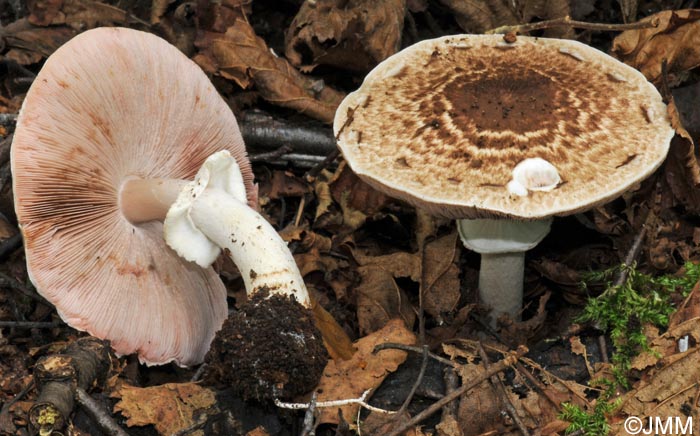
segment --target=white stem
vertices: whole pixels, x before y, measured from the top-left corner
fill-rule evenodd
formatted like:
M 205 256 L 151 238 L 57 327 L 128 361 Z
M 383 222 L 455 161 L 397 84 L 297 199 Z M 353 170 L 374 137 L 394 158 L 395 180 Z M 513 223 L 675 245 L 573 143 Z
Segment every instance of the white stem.
M 259 214 L 247 205 L 221 189 L 211 187 L 204 190 L 192 203 L 189 213 L 192 224 L 214 243 L 223 249 L 236 265 L 241 273 L 248 295 L 252 295 L 262 289 L 268 289 L 271 295 L 280 294 L 292 296 L 305 307 L 310 308 L 309 295 L 294 259 L 285 242 L 268 222 Z
M 501 314 L 507 313 L 515 320 L 520 319 L 523 297 L 523 280 L 525 251 L 517 252 L 489 254 L 485 253 L 481 254 L 481 263 L 479 277 L 479 289 L 481 301 L 493 309 L 492 314 L 492 326 Z

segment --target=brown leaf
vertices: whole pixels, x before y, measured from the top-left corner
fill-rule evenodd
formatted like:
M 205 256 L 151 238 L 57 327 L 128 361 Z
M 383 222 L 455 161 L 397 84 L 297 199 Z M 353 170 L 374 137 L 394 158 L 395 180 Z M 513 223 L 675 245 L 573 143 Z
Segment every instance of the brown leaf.
M 9 50 L 5 56 L 9 59 L 13 60 L 22 65 L 28 65 L 36 63 L 52 54 L 55 50 L 66 42 L 75 35 L 75 31 L 69 28 L 63 26 L 59 27 L 39 27 L 31 25 L 26 19 L 21 19 L 7 26 L 3 30 L 3 34 L 6 46 Z
M 202 32 L 195 44 L 201 51 L 193 58 L 201 67 L 209 72 L 234 81 L 242 88 L 247 88 L 254 84 L 262 97 L 272 103 L 296 110 L 327 123 L 332 124 L 336 108 L 344 95 L 326 86 L 320 81 L 316 81 L 304 76 L 290 65 L 288 61 L 275 55 L 261 38 L 257 36 L 251 26 L 245 20 L 237 19 L 232 26 L 228 27 L 225 34 L 210 32 Z
M 424 294 L 424 308 L 432 317 L 439 318 L 443 313 L 455 311 L 460 298 L 460 290 L 459 269 L 456 264 L 456 259 L 460 256 L 457 247 L 457 232 L 453 232 L 437 239 L 427 244 L 425 250 L 423 267 L 425 268 L 423 290 Z
M 197 12 L 200 29 L 213 32 L 224 33 L 229 26 L 238 19 L 245 19 L 252 11 L 252 0 L 224 0 L 220 1 L 198 0 Z
M 641 71 L 648 79 L 656 84 L 661 83 L 661 71 L 663 59 L 667 61 L 668 71 L 671 75 L 687 71 L 700 65 L 700 9 L 687 9 L 674 11 L 668 10 L 643 18 L 640 22 L 648 22 L 654 20 L 659 20 L 656 27 L 628 30 L 617 36 L 613 41 L 612 54 L 622 61 Z
M 668 110 L 672 125 L 677 132 L 676 136 L 672 139 L 669 153 L 664 170 L 666 180 L 669 185 L 674 196 L 689 212 L 696 213 L 700 212 L 700 167 L 695 152 L 695 143 L 683 125 L 673 99 L 668 104 Z
M 649 371 L 646 378 L 639 383 L 634 390 L 625 395 L 620 411 L 623 416 L 636 416 L 643 420 L 647 417 L 683 417 L 688 415 L 684 411 L 689 405 L 692 409 L 696 401 L 696 391 L 695 387 L 700 376 L 700 366 L 696 365 L 700 357 L 700 348 L 696 348 L 681 354 L 661 368 Z M 623 428 L 623 422 L 621 418 L 619 423 L 612 425 L 611 435 L 627 435 Z
M 374 354 L 373 351 L 376 345 L 389 342 L 410 345 L 414 344 L 416 339 L 414 334 L 406 328 L 402 320 L 394 319 L 381 329 L 356 341 L 355 345 L 357 351 L 350 360 L 341 361 L 333 360 L 328 362 L 317 390 L 319 392 L 318 401 L 324 401 L 355 398 L 359 398 L 366 390 L 378 387 L 387 375 L 396 370 L 401 363 L 406 359 L 406 352 L 392 349 L 384 350 Z M 322 408 L 317 422 L 335 424 L 339 422 L 337 408 Z M 356 416 L 359 405 L 348 405 L 340 407 L 343 417 L 352 417 Z
M 406 0 L 359 0 L 349 3 L 345 0 L 318 0 L 314 2 L 304 2 L 289 28 L 287 33 L 285 54 L 292 64 L 299 66 L 329 65 L 357 71 L 369 71 L 372 67 L 400 49 L 401 37 L 406 9 Z
M 128 427 L 154 425 L 160 435 L 170 435 L 193 424 L 195 414 L 216 404 L 215 392 L 193 383 L 172 383 L 159 386 L 141 388 L 123 384 L 112 396 L 121 399 L 114 407 L 115 412 L 120 412 L 128 418 L 127 423 Z M 201 430 L 193 434 L 203 435 Z
M 402 268 L 404 262 L 414 262 L 413 257 L 407 253 L 398 253 L 394 256 L 389 254 L 391 264 L 388 268 L 374 264 L 358 267 L 357 271 L 362 279 L 356 290 L 358 324 L 362 334 L 370 333 L 383 327 L 390 319 L 401 318 L 407 325 L 412 326 L 415 320 L 415 314 L 406 293 L 396 283 L 394 276 L 406 276 L 391 270 Z
M 266 195 L 271 199 L 278 199 L 282 197 L 301 197 L 310 191 L 309 185 L 289 171 L 280 171 L 278 170 L 273 172 L 273 174 L 269 189 L 269 193 L 265 192 L 265 190 L 261 190 L 261 194 Z
M 364 218 L 372 216 L 380 212 L 389 200 L 387 196 L 371 187 L 357 177 L 347 165 L 344 160 L 339 166 L 330 185 L 332 197 L 340 205 L 344 213 L 350 216 L 355 211 L 360 212 Z M 364 221 L 361 223 L 346 223 L 350 228 L 355 229 L 359 227 Z
M 678 326 L 691 319 L 700 318 L 700 282 L 696 283 L 691 292 L 688 296 L 673 314 L 670 316 L 668 329 L 673 330 Z
M 483 33 L 488 30 L 503 26 L 521 24 L 530 22 L 533 18 L 548 19 L 561 18 L 571 14 L 568 0 L 526 0 L 518 3 L 518 8 L 513 7 L 514 2 L 507 0 L 472 0 L 468 1 L 456 0 L 439 0 L 455 14 L 455 18 L 462 29 L 470 33 Z M 546 36 L 553 37 L 564 37 L 574 35 L 570 28 L 551 28 L 545 32 Z

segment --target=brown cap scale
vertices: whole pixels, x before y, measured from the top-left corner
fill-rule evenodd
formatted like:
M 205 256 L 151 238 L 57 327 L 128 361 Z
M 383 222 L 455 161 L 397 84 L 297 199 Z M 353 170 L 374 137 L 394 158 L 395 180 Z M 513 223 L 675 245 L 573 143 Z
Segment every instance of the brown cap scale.
M 611 200 L 651 174 L 664 161 L 673 132 L 660 94 L 639 72 L 601 52 L 576 41 L 519 37 L 512 43 L 505 42 L 501 35 L 460 35 L 422 41 L 385 60 L 366 77 L 362 87 L 348 96 L 337 110 L 334 127 L 340 149 L 353 170 L 370 185 L 437 215 L 460 219 L 504 219 L 534 221 L 580 212 Z M 490 237 L 499 232 L 482 220 L 473 225 L 467 222 L 460 230 L 467 246 L 476 228 L 485 228 Z M 528 247 L 542 239 L 548 227 L 546 222 L 529 231 L 537 238 L 522 244 Z M 520 233 L 518 227 L 507 226 L 506 240 Z M 509 245 L 508 254 L 520 250 Z M 504 311 L 514 313 L 513 305 Z
M 28 271 L 38 291 L 55 305 L 62 318 L 71 326 L 109 340 L 119 354 L 137 353 L 143 362 L 155 364 L 173 361 L 185 365 L 201 362 L 216 331 L 227 316 L 226 291 L 217 274 L 210 268 L 202 268 L 181 258 L 164 242 L 162 219 L 185 182 L 193 177 L 210 154 L 227 149 L 235 157 L 248 193 L 254 193 L 253 176 L 235 118 L 201 69 L 171 45 L 151 34 L 120 28 L 100 28 L 80 34 L 50 56 L 28 93 L 19 117 L 12 147 L 12 169 L 16 212 L 24 236 Z M 119 193 L 127 181 L 152 182 L 152 191 L 136 193 L 128 200 L 130 211 L 121 210 L 127 196 Z M 152 201 L 142 202 L 139 195 Z

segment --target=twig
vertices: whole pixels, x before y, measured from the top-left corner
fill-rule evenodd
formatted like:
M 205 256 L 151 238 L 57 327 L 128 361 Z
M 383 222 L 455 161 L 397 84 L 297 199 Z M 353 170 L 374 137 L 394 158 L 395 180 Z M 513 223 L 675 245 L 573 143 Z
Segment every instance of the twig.
M 0 113 L 0 125 L 7 126 L 13 126 L 16 122 L 18 115 L 19 114 L 11 113 Z
M 19 232 L 14 235 L 0 242 L 0 261 L 4 260 L 8 256 L 21 247 L 22 243 L 22 236 L 20 232 Z
M 492 375 L 489 380 L 501 403 L 505 408 L 511 418 L 516 425 L 523 436 L 530 436 L 530 434 L 526 427 L 518 415 L 515 408 L 507 394 L 505 387 L 500 378 L 496 375 Z M 489 359 L 481 343 L 479 343 L 479 354 L 482 360 L 482 365 L 487 371 L 489 367 Z
M 630 267 L 636 263 L 636 260 L 640 253 L 642 243 L 646 235 L 648 225 L 652 219 L 653 213 L 649 212 L 641 229 L 635 238 L 633 243 L 626 256 L 624 262 L 625 267 L 621 268 L 620 272 L 613 285 L 615 287 L 622 286 L 627 280 L 629 273 L 628 267 Z M 599 335 L 597 340 L 602 363 L 609 363 L 607 344 L 605 335 Z
M 62 324 L 59 322 L 40 322 L 18 321 L 0 321 L 0 328 L 9 328 L 30 329 L 34 328 L 43 329 L 48 329 L 57 327 Z
M 335 407 L 356 404 L 368 410 L 384 414 L 393 414 L 397 412 L 383 409 L 372 406 L 366 402 L 366 400 L 371 392 L 371 388 L 365 391 L 360 398 L 355 398 L 339 400 L 316 402 L 314 407 L 319 408 Z M 312 406 L 310 403 L 291 403 L 283 402 L 276 398 L 275 398 L 274 403 L 277 407 L 295 410 L 306 409 Z
M 303 427 L 301 432 L 301 436 L 312 436 L 314 433 L 314 416 L 316 408 L 317 392 L 314 392 L 312 395 L 309 408 L 306 411 L 303 422 Z
M 408 351 L 418 353 L 423 353 L 423 348 L 421 347 L 414 346 L 397 343 L 388 342 L 377 345 L 373 350 L 373 354 L 375 354 L 379 351 L 386 349 L 399 349 L 404 351 Z M 446 365 L 453 367 L 458 367 L 461 366 L 457 363 L 445 358 L 431 352 L 428 352 L 428 356 L 437 361 Z
M 306 180 L 313 180 L 322 170 L 326 168 L 340 155 L 340 152 L 337 148 L 328 154 L 325 159 L 316 165 L 306 172 L 305 177 Z
M 424 377 L 427 366 L 429 349 L 426 343 L 425 334 L 425 323 L 423 297 L 424 292 L 428 289 L 426 285 L 425 264 L 425 258 L 426 248 L 425 240 L 422 240 L 420 249 L 421 253 L 420 274 L 421 279 L 419 289 L 419 307 L 418 311 L 419 331 L 419 342 L 421 344 L 422 363 L 418 375 L 411 389 L 397 413 L 397 417 L 404 416 L 414 396 Z
M 212 416 L 208 416 L 205 414 L 200 415 L 197 421 L 185 428 L 181 429 L 176 432 L 171 434 L 170 436 L 184 436 L 188 434 L 192 433 L 197 430 L 204 428 L 208 421 L 212 418 L 217 418 L 223 415 L 220 413 Z
M 33 291 L 15 279 L 1 272 L 0 273 L 0 286 L 8 287 L 18 291 L 26 296 L 50 307 L 54 307 L 54 306 L 37 293 Z
M 284 155 L 288 154 L 293 151 L 292 147 L 288 145 L 283 145 L 277 149 L 268 152 L 252 154 L 248 157 L 251 162 L 262 162 L 275 159 L 279 159 Z
M 318 123 L 295 123 L 273 117 L 260 111 L 247 111 L 238 118 L 241 133 L 248 147 L 253 148 L 274 149 L 283 144 L 287 144 L 300 153 L 321 156 L 325 156 L 336 149 L 335 141 L 331 128 Z
M 408 421 L 401 424 L 385 436 L 399 436 L 401 433 L 423 421 L 446 405 L 480 384 L 491 376 L 500 372 L 515 364 L 520 357 L 527 353 L 527 348 L 521 345 L 516 351 L 511 353 L 502 360 L 495 363 L 481 375 L 467 384 L 463 385 L 458 389 L 450 393 L 416 415 Z
M 504 34 L 514 32 L 523 34 L 528 32 L 556 27 L 569 27 L 600 31 L 620 31 L 645 28 L 658 27 L 659 23 L 659 19 L 655 18 L 648 21 L 641 21 L 633 23 L 619 24 L 594 23 L 572 20 L 570 16 L 532 23 L 502 26 L 486 31 L 485 34 Z
M 445 389 L 446 395 L 458 389 L 458 385 L 459 381 L 456 372 L 453 368 L 444 368 L 444 373 Z M 458 406 L 456 402 L 450 402 L 443 407 L 443 413 L 442 411 L 443 421 L 444 421 L 446 417 L 451 417 L 456 420 L 457 418 Z
M 129 436 L 114 420 L 95 399 L 92 398 L 85 390 L 78 386 L 75 391 L 77 403 L 86 411 L 105 434 L 112 436 Z
M 550 402 L 554 407 L 560 407 L 561 403 L 550 391 L 541 381 L 534 376 L 518 361 L 514 366 L 517 371 L 526 378 L 541 392 Z
M 195 382 L 199 381 L 202 377 L 207 367 L 207 363 L 202 363 L 197 369 L 190 379 L 191 382 Z

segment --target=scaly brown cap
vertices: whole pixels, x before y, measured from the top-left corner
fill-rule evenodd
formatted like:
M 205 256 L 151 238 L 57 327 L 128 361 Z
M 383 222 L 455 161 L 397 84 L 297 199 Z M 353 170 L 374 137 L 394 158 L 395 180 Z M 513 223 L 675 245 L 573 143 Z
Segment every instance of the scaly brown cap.
M 124 28 L 100 28 L 82 33 L 57 50 L 46 62 L 26 96 L 12 144 L 12 167 L 16 212 L 23 232 L 29 274 L 38 291 L 55 305 L 61 317 L 71 326 L 110 341 L 117 352 L 123 354 L 138 353 L 141 361 L 155 365 L 173 361 L 186 366 L 201 362 L 215 334 L 227 316 L 226 291 L 217 274 L 211 268 L 203 269 L 182 259 L 164 243 L 162 223 L 153 221 L 134 226 L 121 215 L 118 202 L 120 185 L 129 177 L 150 178 L 191 179 L 208 156 L 219 150 L 229 150 L 239 163 L 248 192 L 253 192 L 253 175 L 234 116 L 201 69 L 171 45 L 154 35 Z
M 506 43 L 501 35 L 457 35 L 419 42 L 380 63 L 365 79 L 362 87 L 348 96 L 337 110 L 334 127 L 339 147 L 354 172 L 374 187 L 437 215 L 453 218 L 508 217 L 518 219 L 534 219 L 575 213 L 609 201 L 649 175 L 664 161 L 673 132 L 660 94 L 638 71 L 595 49 L 575 41 L 520 37 L 513 43 Z M 526 180 L 531 186 L 512 184 L 514 167 L 527 159 L 514 180 Z

